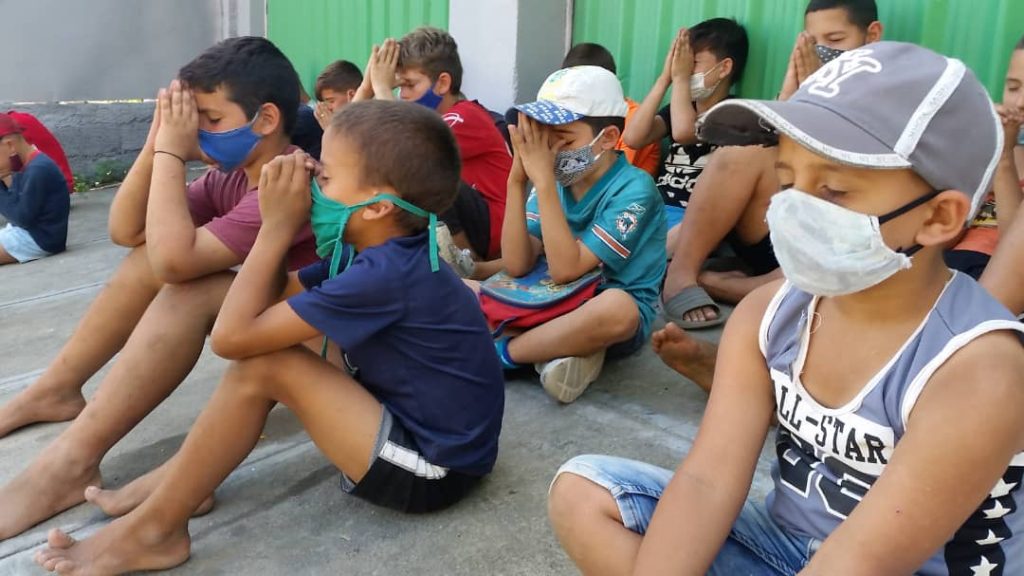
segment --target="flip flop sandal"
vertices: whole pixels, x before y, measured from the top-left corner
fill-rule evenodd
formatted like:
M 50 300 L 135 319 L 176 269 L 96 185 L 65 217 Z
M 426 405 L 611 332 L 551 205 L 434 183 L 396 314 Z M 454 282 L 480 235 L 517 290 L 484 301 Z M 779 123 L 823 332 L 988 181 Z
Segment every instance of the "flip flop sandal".
M 662 308 L 666 318 L 684 330 L 689 330 L 709 328 L 721 325 L 725 321 L 720 308 L 701 286 L 692 285 L 685 288 L 667 301 L 662 300 Z M 716 313 L 716 318 L 711 320 L 697 321 L 684 321 L 684 315 L 691 311 L 699 309 L 704 307 L 712 307 Z

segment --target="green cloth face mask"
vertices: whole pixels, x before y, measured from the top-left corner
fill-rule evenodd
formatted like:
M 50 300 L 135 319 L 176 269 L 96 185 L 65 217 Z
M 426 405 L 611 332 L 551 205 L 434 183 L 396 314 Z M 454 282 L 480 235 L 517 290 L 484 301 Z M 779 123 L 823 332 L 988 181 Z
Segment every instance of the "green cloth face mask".
M 352 205 L 347 205 L 329 198 L 323 194 L 316 179 L 311 182 L 312 200 L 310 220 L 317 246 L 316 251 L 321 258 L 331 257 L 329 278 L 335 277 L 338 271 L 344 244 L 343 233 L 350 216 L 361 208 L 387 200 L 411 214 L 429 219 L 429 254 L 432 272 L 439 271 L 436 231 L 437 216 L 390 194 L 380 194 L 366 201 Z M 350 249 L 346 267 L 352 263 L 356 252 Z

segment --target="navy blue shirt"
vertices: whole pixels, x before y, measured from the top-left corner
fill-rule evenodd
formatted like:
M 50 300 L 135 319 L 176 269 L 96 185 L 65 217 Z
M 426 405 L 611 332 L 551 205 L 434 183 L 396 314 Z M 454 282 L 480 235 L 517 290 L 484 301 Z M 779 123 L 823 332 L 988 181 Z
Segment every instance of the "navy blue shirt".
M 316 159 L 320 160 L 323 131 L 315 116 L 315 111 L 307 105 L 301 103 L 296 118 L 296 122 L 291 137 L 292 143 Z
M 430 463 L 468 474 L 483 475 L 491 471 L 496 460 L 504 403 L 503 373 L 476 296 L 444 262 L 436 274 L 430 270 L 426 232 L 415 236 L 397 238 L 359 253 L 349 268 L 328 280 L 329 259 L 304 268 L 298 275 L 307 290 L 287 300 L 300 317 L 340 346 L 356 379 L 381 402 L 414 437 L 421 453 Z
M 0 182 L 0 213 L 12 224 L 26 230 L 40 248 L 52 254 L 64 251 L 66 247 L 70 201 L 66 180 L 57 165 L 43 153 L 38 153 L 24 167 L 21 171 L 13 174 L 10 188 Z

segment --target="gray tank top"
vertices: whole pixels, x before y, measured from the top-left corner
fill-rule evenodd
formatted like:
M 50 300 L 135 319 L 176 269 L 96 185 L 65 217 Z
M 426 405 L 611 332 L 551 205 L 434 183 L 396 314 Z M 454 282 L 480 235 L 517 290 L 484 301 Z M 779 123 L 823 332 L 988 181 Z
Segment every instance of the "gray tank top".
M 958 350 L 981 335 L 998 330 L 1012 330 L 1024 333 L 1024 326 L 973 280 L 957 272 L 947 285 L 928 316 L 887 365 L 878 372 L 847 405 L 835 409 L 822 406 L 802 387 L 799 377 L 804 364 L 810 332 L 809 322 L 818 300 L 786 283 L 771 302 L 760 327 L 760 346 L 773 380 L 779 426 L 776 439 L 777 458 L 771 470 L 775 486 L 766 503 L 773 518 L 790 532 L 823 541 L 849 515 L 883 471 L 906 428 L 907 420 L 918 398 L 934 372 Z M 1024 575 L 1024 490 L 1024 452 L 1016 456 L 987 498 L 940 551 L 928 560 L 917 574 L 929 576 Z

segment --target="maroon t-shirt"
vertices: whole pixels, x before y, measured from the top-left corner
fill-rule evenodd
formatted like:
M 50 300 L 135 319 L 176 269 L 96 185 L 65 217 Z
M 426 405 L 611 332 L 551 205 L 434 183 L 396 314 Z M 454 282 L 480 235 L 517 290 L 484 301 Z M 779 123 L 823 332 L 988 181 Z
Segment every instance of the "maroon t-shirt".
M 262 223 L 259 208 L 257 187 L 249 187 L 245 171 L 240 169 L 225 173 L 215 169 L 211 169 L 188 186 L 187 194 L 189 209 L 195 225 L 204 227 L 235 253 L 244 260 L 252 248 Z M 307 223 L 295 238 L 287 256 L 288 270 L 297 270 L 320 260 L 315 252 L 316 246 L 310 225 Z M 285 153 L 293 151 L 296 147 L 291 147 Z

